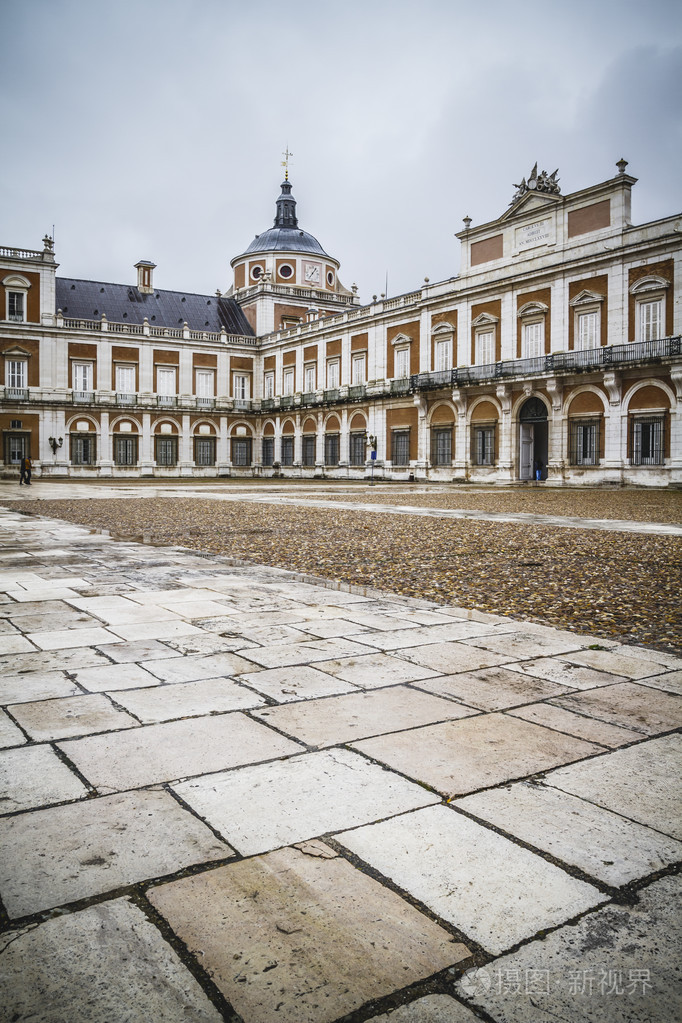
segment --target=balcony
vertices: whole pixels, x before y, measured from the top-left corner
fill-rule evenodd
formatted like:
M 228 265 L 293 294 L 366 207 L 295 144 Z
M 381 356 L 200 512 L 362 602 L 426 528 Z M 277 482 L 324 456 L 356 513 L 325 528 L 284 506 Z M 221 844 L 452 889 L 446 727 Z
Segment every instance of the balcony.
M 355 401 L 364 399 L 366 395 L 366 387 L 363 383 L 349 386 L 348 395 L 349 400 Z
M 94 391 L 78 391 L 74 390 L 72 393 L 72 399 L 74 403 L 90 404 L 94 403 Z
M 116 395 L 116 404 L 123 406 L 134 406 L 137 402 L 137 393 L 117 392 Z
M 9 400 L 14 400 L 27 401 L 29 398 L 29 392 L 28 388 L 18 387 L 13 387 L 5 387 L 5 398 Z
M 340 396 L 338 388 L 332 388 L 324 390 L 323 394 L 323 398 L 324 402 L 333 402 L 338 401 Z
M 206 410 L 207 409 L 213 409 L 215 406 L 215 397 L 196 396 L 196 407 Z
M 177 395 L 162 395 L 158 394 L 157 397 L 157 405 L 160 407 L 177 407 Z
M 233 401 L 234 409 L 241 411 L 251 411 L 252 403 L 250 399 L 242 398 L 234 398 Z
M 407 377 L 403 377 L 390 380 L 390 392 L 392 395 L 399 394 L 407 394 L 411 388 L 411 378 Z

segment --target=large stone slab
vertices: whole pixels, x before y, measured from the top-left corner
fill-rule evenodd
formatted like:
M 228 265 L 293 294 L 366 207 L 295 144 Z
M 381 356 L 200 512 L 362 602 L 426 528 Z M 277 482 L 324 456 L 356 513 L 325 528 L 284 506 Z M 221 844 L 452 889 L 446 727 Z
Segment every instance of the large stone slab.
M 71 696 L 81 694 L 81 689 L 61 671 L 38 671 L 21 674 L 7 674 L 0 678 L 0 704 L 5 705 L 38 700 Z
M 577 764 L 551 772 L 545 779 L 548 784 L 574 794 L 645 825 L 682 840 L 682 816 L 679 797 L 682 762 L 682 735 L 676 734 L 643 742 L 638 745 L 616 751 L 582 764 Z M 645 787 L 646 799 L 642 794 Z
M 640 733 L 651 735 L 682 727 L 682 697 L 646 686 L 625 682 L 607 687 L 563 696 L 553 701 L 559 705 L 582 714 L 588 715 L 611 724 L 630 728 Z
M 462 642 L 442 642 L 405 649 L 401 649 L 400 655 L 413 663 L 432 669 L 435 673 L 446 675 L 470 671 L 505 663 L 510 660 L 509 656 L 469 646 Z
M 452 797 L 529 775 L 600 752 L 599 747 L 528 722 L 498 714 L 488 714 L 433 725 L 353 743 L 353 747 L 382 762 L 408 776 L 432 786 L 441 794 Z
M 263 647 L 257 650 L 252 648 L 247 651 L 249 658 L 256 663 L 268 668 L 283 667 L 294 665 L 301 665 L 336 658 L 365 654 L 368 650 L 355 641 L 340 638 L 307 642 L 301 642 Z
M 87 646 L 82 646 L 77 648 L 50 652 L 44 651 L 14 655 L 10 657 L 0 657 L 0 679 L 6 675 L 40 672 L 63 671 L 70 671 L 76 668 L 93 666 L 109 663 L 106 655 L 95 648 Z M 106 647 L 107 651 L 113 651 L 117 645 L 111 644 Z M 81 630 L 80 637 L 84 636 Z
M 160 680 L 149 672 L 143 665 L 125 662 L 120 664 L 107 663 L 101 666 L 79 669 L 75 669 L 72 673 L 79 685 L 91 692 L 109 692 L 123 689 L 156 686 L 160 685 Z
M 202 656 L 187 655 L 181 658 L 172 657 L 167 660 L 154 660 L 145 665 L 146 669 L 159 679 L 168 682 L 186 682 L 235 675 L 254 670 L 256 664 L 236 654 L 227 652 Z
M 469 645 L 476 646 L 506 655 L 507 659 L 522 659 L 543 656 L 564 654 L 576 650 L 580 650 L 583 645 L 579 636 L 571 634 L 567 639 L 566 634 L 560 636 L 553 634 L 551 630 L 547 630 L 544 635 L 538 636 L 531 630 L 518 629 L 506 634 L 482 636 L 464 640 Z
M 302 701 L 288 706 L 270 707 L 254 712 L 254 716 L 291 736 L 312 746 L 321 747 L 343 743 L 359 738 L 417 727 L 426 724 L 473 715 L 475 711 L 405 686 L 392 686 L 387 688 L 365 692 L 358 692 L 325 700 Z
M 640 740 L 641 734 L 628 728 L 615 726 L 593 718 L 547 703 L 537 703 L 532 705 L 507 711 L 513 716 L 521 718 L 609 748 L 615 748 Z
M 515 662 L 508 665 L 509 669 L 537 678 L 545 679 L 575 689 L 588 689 L 627 681 L 626 677 L 601 671 L 584 665 L 576 664 L 566 658 L 545 656 L 531 660 Z
M 565 792 L 537 784 L 518 783 L 476 794 L 455 801 L 454 805 L 508 833 L 609 885 L 620 886 L 646 876 L 682 859 L 682 843 Z M 642 779 L 641 798 L 646 799 L 646 779 Z
M 60 916 L 6 935 L 0 955 L 0 970 L 3 980 L 3 1013 L 6 1020 L 28 1020 L 55 1023 L 128 1023 L 141 1020 L 192 1023 L 221 1023 L 223 1016 L 210 1002 L 196 981 L 158 931 L 137 907 L 125 898 L 94 906 L 68 916 Z
M 268 697 L 282 703 L 293 701 L 307 700 L 344 693 L 356 692 L 357 688 L 314 667 L 302 665 L 261 670 L 253 673 L 248 672 L 240 676 L 240 681 Z
M 419 683 L 420 687 L 436 694 L 455 699 L 472 707 L 488 711 L 494 711 L 560 695 L 568 691 L 565 686 L 559 686 L 553 683 L 528 677 L 504 667 L 492 667 L 475 671 L 439 677 L 431 680 Z
M 113 694 L 116 702 L 127 709 L 144 723 L 162 722 L 184 717 L 199 716 L 261 706 L 265 701 L 250 690 L 229 679 L 216 678 L 171 685 L 161 685 L 148 689 L 138 689 Z
M 499 1023 L 546 1023 L 551 1020 L 575 1023 L 667 1023 L 682 1018 L 682 1000 L 679 980 L 682 969 L 682 952 L 679 923 L 682 912 L 681 878 L 668 876 L 638 893 L 636 905 L 609 905 L 593 913 L 478 970 L 469 971 L 457 984 L 458 995 Z
M 240 712 L 145 726 L 122 732 L 65 741 L 58 746 L 99 792 L 110 792 L 199 775 L 300 752 L 300 745 L 282 737 L 264 725 L 252 721 Z
M 83 646 L 101 646 L 120 642 L 120 637 L 102 627 L 92 627 L 72 631 L 68 629 L 46 632 L 31 633 L 27 638 L 37 647 L 41 650 L 54 651 Z M 2 637 L 0 637 L 0 652 L 2 649 Z
M 384 653 L 367 653 L 362 656 L 352 656 L 318 662 L 317 667 L 326 672 L 363 689 L 368 689 L 401 684 L 435 676 L 437 672 Z
M 637 653 L 624 652 L 624 647 L 614 651 L 594 650 L 587 649 L 570 655 L 570 660 L 577 664 L 595 668 L 602 671 L 624 676 L 631 679 L 637 679 L 660 674 L 662 662 L 657 659 L 656 651 L 647 651 L 648 656 Z
M 229 857 L 233 851 L 165 791 L 153 790 L 121 794 L 19 815 L 0 821 L 0 835 L 6 854 L 0 870 L 0 894 L 11 918 L 16 918 L 89 897 L 126 885 L 172 873 L 194 864 Z
M 149 890 L 148 898 L 201 963 L 245 1023 L 331 1023 L 368 1002 L 430 976 L 468 956 L 468 950 L 422 913 L 341 858 L 315 857 L 294 849 L 284 849 Z
M 642 685 L 647 686 L 682 695 L 682 670 L 677 670 L 654 676 L 648 676 L 638 681 Z
M 442 994 L 436 994 L 417 999 L 392 1011 L 371 1017 L 366 1023 L 478 1023 L 479 1019 L 472 1011 L 448 995 Z
M 441 805 L 430 807 L 336 836 L 337 840 L 366 862 L 493 954 L 498 954 L 544 929 L 555 926 L 604 901 L 605 897 L 594 887 L 576 879 L 542 858 L 449 808 Z
M 0 749 L 8 748 L 18 746 L 23 744 L 27 741 L 25 736 L 4 711 L 0 711 Z
M 105 696 L 96 694 L 28 703 L 21 703 L 12 707 L 12 712 L 19 723 L 34 740 L 43 740 L 68 737 L 137 726 L 137 721 L 123 711 L 116 709 Z
M 81 799 L 88 795 L 88 790 L 73 772 L 60 759 L 47 744 L 9 749 L 0 752 L 0 813 L 4 814 L 43 805 Z
M 252 855 L 400 813 L 438 801 L 437 796 L 347 750 L 334 750 L 263 764 L 174 785 L 173 789 L 243 855 Z

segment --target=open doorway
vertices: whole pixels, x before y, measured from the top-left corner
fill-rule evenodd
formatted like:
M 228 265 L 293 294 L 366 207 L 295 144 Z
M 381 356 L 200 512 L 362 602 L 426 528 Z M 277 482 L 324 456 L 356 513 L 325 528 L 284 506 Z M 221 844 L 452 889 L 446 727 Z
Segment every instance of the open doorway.
M 519 443 L 519 479 L 524 480 L 531 480 L 536 478 L 536 470 L 540 468 L 540 479 L 547 479 L 548 433 L 547 410 L 542 400 L 534 396 L 528 399 L 521 408 L 519 419 L 520 424 Z

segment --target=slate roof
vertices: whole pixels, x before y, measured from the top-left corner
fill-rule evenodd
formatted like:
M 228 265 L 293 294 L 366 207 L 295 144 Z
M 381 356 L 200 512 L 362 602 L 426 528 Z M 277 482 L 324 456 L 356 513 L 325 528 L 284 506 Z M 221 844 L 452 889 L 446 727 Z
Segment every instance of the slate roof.
M 329 258 L 317 239 L 309 233 L 297 228 L 281 227 L 273 227 L 254 238 L 243 254 L 248 254 L 269 251 L 289 251 L 309 253 Z
M 151 326 L 158 326 L 178 328 L 186 321 L 190 329 L 218 332 L 223 328 L 230 334 L 253 336 L 253 331 L 237 302 L 231 298 L 155 289 L 152 294 L 142 294 L 136 286 L 56 277 L 56 306 L 68 318 L 99 319 L 104 313 L 109 321 L 142 324 L 146 315 Z

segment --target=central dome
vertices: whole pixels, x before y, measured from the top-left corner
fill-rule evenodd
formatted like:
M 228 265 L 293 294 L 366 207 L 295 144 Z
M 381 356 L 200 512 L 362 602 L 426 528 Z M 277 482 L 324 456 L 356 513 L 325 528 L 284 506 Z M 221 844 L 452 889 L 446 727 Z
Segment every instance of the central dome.
M 291 192 L 291 183 L 286 178 L 281 187 L 281 193 L 276 204 L 276 214 L 273 227 L 255 237 L 243 255 L 265 252 L 276 252 L 280 251 L 308 253 L 327 257 L 328 255 L 314 236 L 299 229 L 296 213 L 296 202 Z

